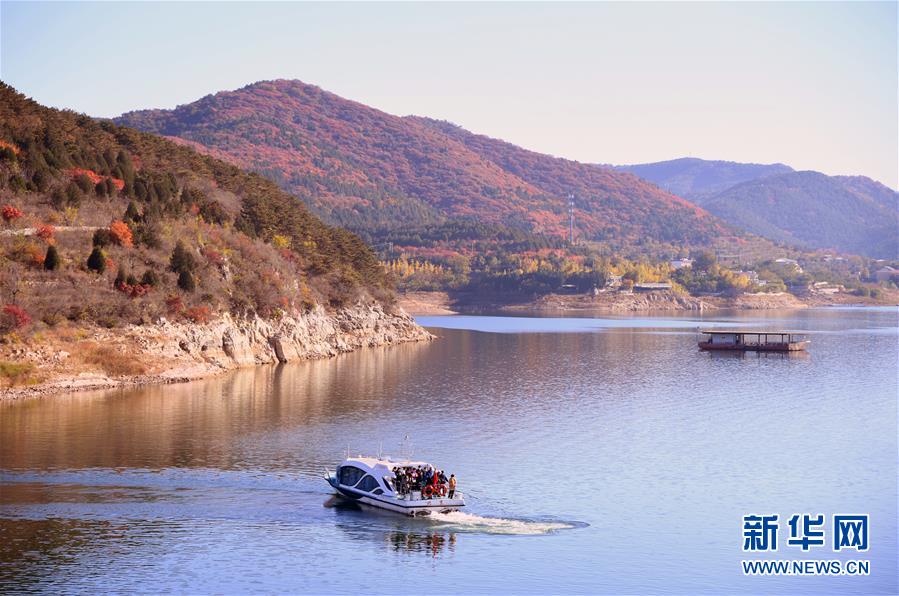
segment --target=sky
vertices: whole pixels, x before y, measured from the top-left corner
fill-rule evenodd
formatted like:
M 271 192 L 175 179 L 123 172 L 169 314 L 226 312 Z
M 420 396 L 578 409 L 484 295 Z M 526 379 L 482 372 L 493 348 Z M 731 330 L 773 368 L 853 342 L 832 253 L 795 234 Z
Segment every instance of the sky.
M 779 162 L 832 174 L 866 175 L 899 189 L 899 93 L 896 3 L 781 2 L 483 3 L 398 3 L 78 2 L 48 3 L 1 1 L 0 6 L 0 79 L 43 104 L 108 117 L 133 109 L 174 107 L 215 92 L 273 78 L 295 78 L 396 115 L 414 114 L 448 120 L 472 130 L 538 151 L 585 162 L 624 164 L 664 160 L 684 156 L 763 163 Z

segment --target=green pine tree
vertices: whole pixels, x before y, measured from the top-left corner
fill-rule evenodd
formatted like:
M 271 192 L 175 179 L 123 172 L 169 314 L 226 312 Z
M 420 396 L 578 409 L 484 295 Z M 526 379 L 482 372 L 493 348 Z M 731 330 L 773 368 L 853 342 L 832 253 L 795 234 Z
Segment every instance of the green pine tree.
M 50 245 L 47 250 L 44 262 L 44 269 L 48 271 L 55 271 L 59 268 L 60 264 L 60 258 L 57 250 L 54 245 Z
M 106 265 L 106 257 L 100 246 L 95 246 L 87 260 L 87 265 L 88 269 L 97 273 L 101 274 L 105 271 Z
M 182 270 L 179 274 L 177 284 L 179 288 L 187 292 L 192 292 L 196 289 L 196 284 L 193 276 L 191 272 L 187 270 Z

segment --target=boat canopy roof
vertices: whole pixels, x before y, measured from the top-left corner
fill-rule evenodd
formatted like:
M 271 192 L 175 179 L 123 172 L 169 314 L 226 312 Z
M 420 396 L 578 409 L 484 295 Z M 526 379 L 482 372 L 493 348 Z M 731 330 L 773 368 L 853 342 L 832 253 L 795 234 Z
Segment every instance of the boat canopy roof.
M 428 462 L 403 459 L 395 459 L 388 457 L 377 458 L 375 457 L 358 456 L 348 458 L 340 465 L 354 465 L 371 471 L 375 471 L 384 474 L 392 473 L 394 467 L 426 467 L 437 468 Z
M 735 330 L 713 329 L 700 330 L 701 333 L 711 335 L 782 335 L 786 336 L 799 335 L 805 335 L 807 332 L 797 331 L 765 330 Z

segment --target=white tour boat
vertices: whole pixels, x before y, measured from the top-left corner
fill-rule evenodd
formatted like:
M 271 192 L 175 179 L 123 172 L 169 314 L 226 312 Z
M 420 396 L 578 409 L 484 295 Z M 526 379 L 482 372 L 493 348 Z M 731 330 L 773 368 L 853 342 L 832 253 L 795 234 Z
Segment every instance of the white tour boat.
M 435 512 L 447 512 L 457 510 L 464 506 L 463 495 L 456 490 L 452 499 L 447 496 L 448 488 L 446 484 L 435 483 L 408 489 L 403 481 L 398 488 L 394 469 L 422 469 L 437 470 L 434 466 L 424 461 L 393 460 L 387 457 L 347 457 L 337 468 L 335 472 L 325 472 L 324 478 L 343 497 L 362 503 L 412 516 L 429 514 Z

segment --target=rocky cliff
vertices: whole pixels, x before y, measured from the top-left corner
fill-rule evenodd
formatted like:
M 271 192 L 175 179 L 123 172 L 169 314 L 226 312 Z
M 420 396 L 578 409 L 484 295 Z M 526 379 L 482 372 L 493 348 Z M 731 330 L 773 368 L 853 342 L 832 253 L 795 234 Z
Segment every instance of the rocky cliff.
M 387 312 L 378 304 L 360 304 L 333 312 L 317 307 L 308 312 L 285 315 L 277 319 L 264 319 L 258 316 L 239 318 L 226 314 L 217 319 L 201 324 L 173 322 L 164 319 L 153 325 L 132 326 L 121 329 L 96 329 L 59 332 L 43 338 L 40 344 L 1 346 L 0 358 L 27 368 L 30 372 L 18 380 L 18 385 L 1 389 L 0 399 L 117 386 L 186 381 L 216 374 L 244 366 L 280 363 L 328 357 L 362 348 L 433 339 L 432 335 L 419 326 L 403 311 Z

